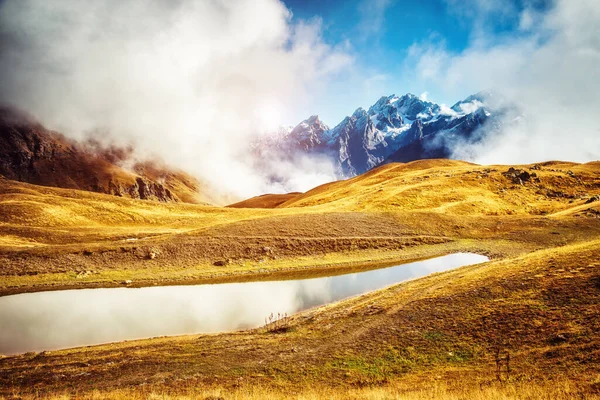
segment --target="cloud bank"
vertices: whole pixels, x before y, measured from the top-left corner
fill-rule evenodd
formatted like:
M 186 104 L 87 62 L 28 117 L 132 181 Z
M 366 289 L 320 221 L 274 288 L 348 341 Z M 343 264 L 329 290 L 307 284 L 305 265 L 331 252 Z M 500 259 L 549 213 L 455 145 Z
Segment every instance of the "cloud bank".
M 246 146 L 251 134 L 271 129 L 294 109 L 310 101 L 311 94 L 352 63 L 352 58 L 345 47 L 328 45 L 321 37 L 321 21 L 317 19 L 292 24 L 290 12 L 277 0 L 146 1 L 142 0 L 119 1 L 33 0 L 8 0 L 0 4 L 0 100 L 32 113 L 48 126 L 76 138 L 92 135 L 121 144 L 133 143 L 140 156 L 155 155 L 232 193 L 244 197 L 272 190 L 268 180 L 250 168 Z M 322 165 L 303 162 L 300 166 L 284 165 L 278 172 L 290 183 L 279 190 L 305 190 L 316 181 L 334 180 L 334 176 L 324 176 Z
M 425 83 L 452 93 L 467 91 L 471 94 L 485 88 L 503 94 L 509 102 L 518 104 L 525 117 L 519 125 L 507 120 L 501 134 L 494 134 L 487 140 L 469 148 L 455 148 L 457 158 L 470 153 L 472 160 L 481 163 L 522 163 L 556 159 L 582 162 L 600 159 L 600 125 L 598 117 L 600 105 L 600 35 L 597 30 L 600 25 L 600 5 L 594 0 L 558 0 L 544 13 L 529 6 L 518 13 L 520 33 L 499 39 L 484 28 L 489 18 L 506 18 L 516 10 L 506 7 L 510 2 L 495 0 L 473 0 L 459 3 L 453 0 L 448 0 L 450 7 L 460 7 L 454 11 L 473 21 L 472 45 L 460 53 L 454 53 L 448 50 L 443 42 L 433 40 L 413 45 L 409 53 L 415 75 Z

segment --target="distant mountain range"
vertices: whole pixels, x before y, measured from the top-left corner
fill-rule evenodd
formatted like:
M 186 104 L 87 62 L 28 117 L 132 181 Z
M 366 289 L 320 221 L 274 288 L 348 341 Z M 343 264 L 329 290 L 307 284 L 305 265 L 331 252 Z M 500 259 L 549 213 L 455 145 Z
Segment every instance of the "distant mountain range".
M 368 109 L 359 108 L 331 129 L 315 115 L 308 118 L 293 128 L 282 129 L 270 136 L 262 137 L 253 143 L 255 153 L 270 154 L 276 153 L 284 157 L 293 157 L 300 154 L 318 155 L 328 157 L 334 163 L 338 177 L 343 178 L 359 175 L 378 165 L 394 161 L 405 162 L 429 158 L 450 158 L 458 146 L 478 143 L 490 135 L 500 131 L 508 116 L 514 113 L 513 118 L 519 118 L 517 107 L 504 105 L 502 100 L 490 92 L 484 91 L 468 97 L 450 107 L 433 103 L 412 94 L 383 96 Z

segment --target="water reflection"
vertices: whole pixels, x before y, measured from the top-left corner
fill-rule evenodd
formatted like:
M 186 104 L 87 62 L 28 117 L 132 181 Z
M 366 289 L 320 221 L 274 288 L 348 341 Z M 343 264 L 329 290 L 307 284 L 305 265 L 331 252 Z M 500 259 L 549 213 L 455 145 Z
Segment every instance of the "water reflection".
M 271 312 L 291 313 L 385 287 L 405 280 L 420 277 L 431 273 L 487 261 L 487 257 L 469 253 L 459 253 L 433 259 L 365 272 L 322 278 L 298 280 L 237 283 L 208 285 L 70 290 L 23 294 L 0 297 L 0 353 L 8 354 L 64 348 L 157 336 L 226 331 L 259 326 Z

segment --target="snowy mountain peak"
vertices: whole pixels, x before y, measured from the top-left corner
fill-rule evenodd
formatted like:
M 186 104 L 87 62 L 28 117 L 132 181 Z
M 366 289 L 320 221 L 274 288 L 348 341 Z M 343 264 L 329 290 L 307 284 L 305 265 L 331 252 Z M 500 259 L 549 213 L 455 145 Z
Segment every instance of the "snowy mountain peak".
M 318 115 L 313 115 L 311 116 L 302 122 L 308 123 L 306 124 L 310 125 L 324 125 L 321 120 L 320 120 Z
M 369 108 L 368 113 L 373 123 L 377 129 L 386 132 L 391 130 L 400 128 L 403 123 L 403 117 L 397 106 L 399 98 L 394 95 L 381 97 L 373 106 Z
M 308 118 L 300 123 L 295 127 L 294 127 L 290 133 L 291 135 L 304 134 L 311 134 L 315 133 L 320 134 L 325 131 L 329 130 L 329 127 L 325 124 L 319 119 L 318 115 L 313 115 Z
M 477 93 L 469 96 L 463 100 L 458 102 L 451 107 L 454 111 L 460 114 L 469 114 L 476 111 L 480 108 L 490 106 L 496 102 L 496 98 L 491 91 L 481 91 Z
M 505 104 L 499 107 L 501 97 L 485 90 L 456 103 L 452 108 L 434 103 L 413 94 L 381 96 L 368 110 L 360 107 L 330 130 L 315 114 L 296 126 L 281 140 L 274 138 L 272 147 L 278 148 L 288 157 L 292 157 L 299 152 L 313 154 L 331 158 L 340 177 L 350 177 L 364 172 L 384 162 L 395 161 L 403 162 L 424 158 L 443 158 L 452 156 L 451 150 L 456 143 L 466 143 L 479 141 L 485 135 L 498 131 L 502 125 L 502 116 L 509 112 L 519 115 L 515 108 L 510 108 Z
M 320 147 L 320 146 L 324 145 L 326 133 L 330 130 L 328 126 L 321 121 L 317 115 L 313 115 L 300 123 L 289 132 L 288 136 L 290 141 L 294 142 L 296 146 L 307 150 Z
M 366 110 L 361 107 L 360 107 L 356 109 L 353 114 L 352 117 L 356 119 L 362 118 L 367 114 Z
M 420 99 L 420 98 L 412 94 L 407 94 L 399 98 L 398 102 L 397 102 L 400 113 L 407 119 L 413 121 L 416 119 L 422 119 L 427 120 L 440 113 L 440 106 L 434 103 Z

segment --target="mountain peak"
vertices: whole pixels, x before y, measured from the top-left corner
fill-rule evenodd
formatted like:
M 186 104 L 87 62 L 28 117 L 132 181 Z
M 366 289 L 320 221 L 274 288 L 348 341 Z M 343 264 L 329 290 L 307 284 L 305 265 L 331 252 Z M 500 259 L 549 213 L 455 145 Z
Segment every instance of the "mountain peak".
M 354 112 L 352 116 L 352 117 L 356 118 L 360 118 L 367 114 L 366 110 L 364 108 L 360 107 L 358 107 Z
M 469 114 L 476 111 L 480 108 L 490 106 L 497 99 L 491 91 L 485 90 L 469 96 L 463 100 L 456 103 L 451 107 L 453 110 L 461 114 Z
M 309 124 L 320 124 L 322 123 L 318 115 L 312 115 L 303 122 L 305 122 Z
M 399 98 L 401 99 L 415 99 L 419 97 L 411 93 L 407 93 L 405 94 L 404 95 Z
M 494 119 L 499 111 L 491 104 L 483 107 L 482 103 L 493 97 L 495 102 L 498 97 L 488 91 L 482 91 L 469 97 L 455 105 L 456 110 L 452 111 L 415 94 L 409 93 L 400 96 L 393 94 L 382 96 L 366 110 L 361 106 L 331 129 L 327 128 L 317 115 L 312 115 L 297 126 L 285 137 L 286 144 L 277 146 L 285 149 L 288 154 L 299 151 L 331 157 L 340 177 L 347 177 L 362 173 L 388 159 L 404 161 L 432 157 L 449 157 L 450 153 L 446 146 L 446 141 L 460 137 L 467 141 L 474 139 L 473 133 L 489 119 Z M 489 129 L 492 132 L 497 123 Z

